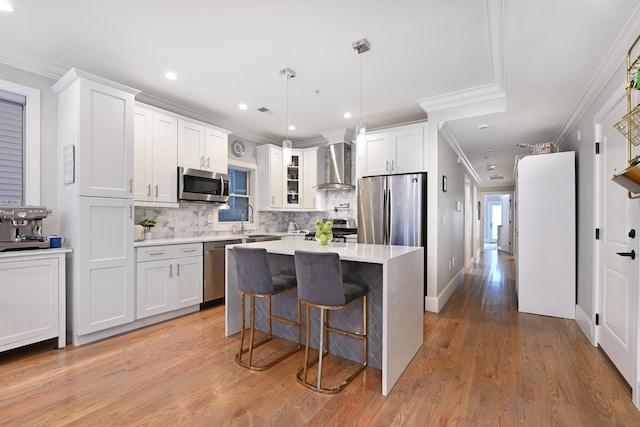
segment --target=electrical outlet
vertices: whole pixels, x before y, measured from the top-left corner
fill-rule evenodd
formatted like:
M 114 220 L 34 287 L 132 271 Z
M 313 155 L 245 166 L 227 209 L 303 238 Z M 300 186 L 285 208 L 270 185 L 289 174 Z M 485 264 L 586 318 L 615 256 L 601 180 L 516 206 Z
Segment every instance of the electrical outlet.
M 212 224 L 213 222 L 213 215 L 211 214 L 209 214 L 207 218 L 207 220 L 208 224 Z

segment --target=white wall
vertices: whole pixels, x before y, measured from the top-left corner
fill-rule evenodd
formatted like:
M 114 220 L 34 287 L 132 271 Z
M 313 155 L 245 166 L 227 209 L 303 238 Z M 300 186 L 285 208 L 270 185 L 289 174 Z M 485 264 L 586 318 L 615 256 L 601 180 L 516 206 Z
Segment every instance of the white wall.
M 594 214 L 595 208 L 595 168 L 595 147 L 594 120 L 595 116 L 608 100 L 618 91 L 624 91 L 626 68 L 623 58 L 619 58 L 620 62 L 614 73 L 578 122 L 573 128 L 561 145 L 562 150 L 572 150 L 576 152 L 577 184 L 577 304 L 580 309 L 592 323 L 595 317 L 594 296 L 595 289 L 594 272 L 594 235 L 596 226 Z M 578 141 L 578 131 L 581 135 Z
M 437 279 L 437 296 L 440 296 L 447 286 L 464 267 L 464 183 L 466 170 L 463 165 L 457 162 L 457 155 L 444 138 L 439 137 L 438 144 L 438 167 L 437 178 L 439 182 L 437 210 L 438 214 Z M 447 192 L 442 191 L 442 176 L 447 176 Z M 463 208 L 458 212 L 457 207 L 458 201 Z

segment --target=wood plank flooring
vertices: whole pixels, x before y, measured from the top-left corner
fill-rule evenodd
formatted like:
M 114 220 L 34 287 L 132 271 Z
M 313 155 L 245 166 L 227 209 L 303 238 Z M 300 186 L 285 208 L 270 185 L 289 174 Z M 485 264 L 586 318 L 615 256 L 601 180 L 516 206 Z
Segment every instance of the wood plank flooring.
M 0 354 L 0 425 L 17 426 L 99 425 L 278 426 L 324 425 L 395 426 L 554 426 L 640 426 L 640 413 L 632 403 L 629 389 L 599 350 L 591 346 L 574 321 L 518 313 L 514 285 L 513 259 L 492 249 L 475 262 L 462 285 L 439 314 L 425 313 L 425 343 L 388 397 L 380 396 L 381 372 L 369 367 L 339 395 L 323 395 L 306 390 L 295 381 L 294 373 L 302 363 L 303 351 L 264 372 L 253 372 L 239 367 L 233 360 L 240 337 L 224 337 L 224 308 L 218 307 L 82 347 L 51 350 L 52 341 Z

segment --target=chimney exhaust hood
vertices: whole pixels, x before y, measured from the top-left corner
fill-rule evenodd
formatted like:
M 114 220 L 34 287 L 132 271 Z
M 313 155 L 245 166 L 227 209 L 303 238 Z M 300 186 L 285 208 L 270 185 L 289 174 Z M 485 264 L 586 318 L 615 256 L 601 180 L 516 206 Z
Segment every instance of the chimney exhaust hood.
M 329 182 L 314 187 L 321 190 L 351 190 L 355 188 L 352 184 L 351 174 L 352 176 L 351 159 L 352 147 L 350 143 L 345 142 L 350 135 L 346 128 L 341 130 L 323 133 L 323 137 L 329 141 Z

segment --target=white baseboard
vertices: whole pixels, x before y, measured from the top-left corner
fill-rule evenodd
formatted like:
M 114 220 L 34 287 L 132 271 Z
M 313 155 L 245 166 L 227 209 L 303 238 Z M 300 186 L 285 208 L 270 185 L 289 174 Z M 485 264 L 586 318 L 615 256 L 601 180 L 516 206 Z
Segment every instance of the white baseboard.
M 576 305 L 575 312 L 576 316 L 575 320 L 579 327 L 583 332 L 589 340 L 593 346 L 597 346 L 597 342 L 595 334 L 595 326 L 592 320 L 584 311 L 579 305 Z
M 461 268 L 455 276 L 451 280 L 440 294 L 436 297 L 431 297 L 429 296 L 425 297 L 425 311 L 439 313 L 457 287 L 461 285 L 464 281 L 464 268 Z

